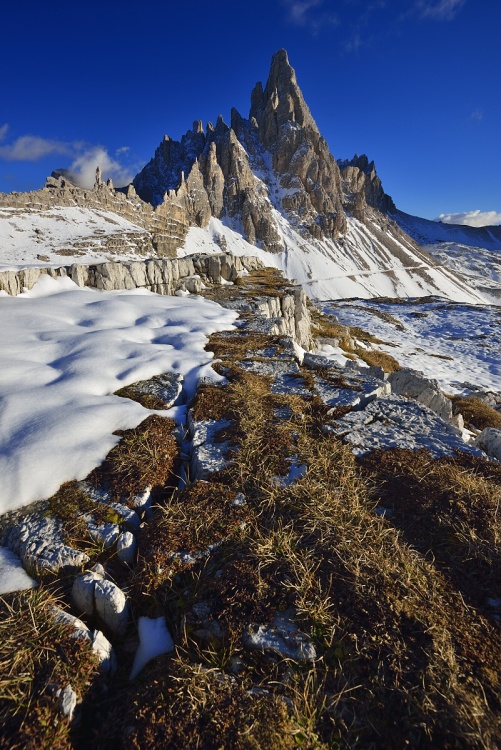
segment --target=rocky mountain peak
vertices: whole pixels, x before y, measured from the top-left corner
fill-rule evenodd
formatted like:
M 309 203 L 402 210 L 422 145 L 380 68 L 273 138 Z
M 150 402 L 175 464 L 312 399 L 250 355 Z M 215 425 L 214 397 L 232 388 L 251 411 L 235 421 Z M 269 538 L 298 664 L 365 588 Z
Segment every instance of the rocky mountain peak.
M 295 72 L 289 62 L 286 51 L 282 49 L 275 53 L 272 59 L 268 78 L 264 91 L 261 82 L 257 83 L 252 93 L 249 120 L 255 119 L 260 129 L 260 138 L 266 148 L 271 148 L 276 144 L 281 132 L 284 127 L 291 126 L 306 128 L 319 138 L 319 132 L 297 82 Z

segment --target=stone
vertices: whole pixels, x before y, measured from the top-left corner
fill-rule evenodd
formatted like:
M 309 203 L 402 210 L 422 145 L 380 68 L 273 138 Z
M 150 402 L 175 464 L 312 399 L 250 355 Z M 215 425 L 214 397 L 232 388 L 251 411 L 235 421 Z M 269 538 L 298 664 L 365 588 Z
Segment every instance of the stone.
M 276 614 L 273 624 L 252 624 L 247 627 L 242 637 L 242 642 L 246 649 L 272 653 L 283 659 L 291 659 L 299 662 L 310 663 L 315 661 L 317 657 L 315 647 L 305 634 L 300 631 L 293 622 L 289 613 Z
M 129 623 L 130 615 L 130 607 L 126 596 L 122 590 L 112 582 L 106 580 L 100 579 L 95 582 L 94 592 L 95 602 L 95 609 L 101 620 L 114 634 L 123 635 L 126 631 Z
M 444 420 L 452 421 L 452 402 L 441 391 L 436 380 L 430 380 L 426 378 L 420 373 L 416 371 L 408 369 L 404 369 L 390 374 L 387 380 L 391 383 L 392 392 L 397 395 L 415 399 L 429 408 Z
M 116 669 L 116 658 L 111 644 L 106 638 L 102 632 L 98 630 L 91 631 L 83 621 L 58 607 L 54 606 L 50 608 L 55 622 L 64 624 L 74 629 L 73 637 L 89 642 L 99 662 L 101 671 L 106 674 L 113 674 Z
M 473 444 L 482 450 L 489 456 L 501 462 L 501 429 L 487 427 L 474 439 Z
M 133 393 L 139 395 L 151 395 L 161 399 L 164 403 L 165 410 L 177 404 L 182 400 L 183 388 L 183 377 L 178 373 L 164 373 L 147 380 L 139 381 L 125 387 Z
M 111 581 L 106 580 L 94 572 L 88 572 L 76 578 L 73 584 L 71 596 L 74 607 L 79 613 L 84 614 L 89 618 L 99 617 L 103 624 L 116 634 L 123 635 L 127 628 L 130 615 L 130 609 L 128 601 L 123 591 Z
M 73 718 L 76 707 L 78 702 L 78 698 L 77 694 L 70 684 L 68 684 L 57 692 L 56 696 L 59 700 L 59 706 L 63 715 L 71 721 Z
M 121 563 L 127 566 L 132 567 L 134 563 L 137 551 L 137 542 L 135 537 L 129 530 L 120 534 L 117 541 L 117 557 Z
M 215 472 L 224 470 L 228 464 L 228 460 L 226 456 L 230 441 L 226 440 L 220 441 L 217 436 L 220 431 L 229 427 L 231 423 L 229 420 L 193 420 L 190 409 L 188 423 L 192 439 L 190 458 L 190 480 L 207 480 Z
M 95 587 L 96 581 L 103 580 L 102 576 L 94 572 L 87 572 L 75 578 L 72 588 L 71 595 L 72 602 L 75 609 L 78 613 L 91 617 L 95 614 Z
M 385 449 L 396 447 L 414 450 L 426 447 L 434 457 L 455 455 L 456 451 L 481 456 L 479 449 L 464 442 L 457 428 L 440 418 L 428 408 L 414 400 L 394 395 L 380 397 L 373 401 L 361 411 L 352 412 L 338 419 L 332 424 L 324 425 L 324 432 L 333 434 L 350 444 L 354 453 L 360 455 L 379 448 Z
M 84 552 L 72 548 L 64 542 L 63 524 L 59 519 L 39 513 L 33 513 L 21 517 L 4 531 L 2 544 L 12 550 L 21 560 L 25 569 L 36 571 L 46 571 L 57 575 L 64 572 L 69 573 L 79 570 L 90 559 Z

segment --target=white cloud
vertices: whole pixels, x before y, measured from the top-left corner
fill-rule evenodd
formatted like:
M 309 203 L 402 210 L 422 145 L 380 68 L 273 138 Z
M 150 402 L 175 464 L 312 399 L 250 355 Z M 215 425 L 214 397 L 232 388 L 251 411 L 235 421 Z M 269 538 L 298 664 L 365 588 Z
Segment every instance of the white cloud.
M 470 115 L 470 120 L 477 122 L 481 122 L 482 121 L 484 117 L 484 113 L 482 109 L 476 108 Z
M 444 21 L 452 20 L 465 4 L 466 0 L 417 0 L 416 7 L 422 18 L 428 18 L 433 20 Z
M 435 221 L 437 221 L 448 224 L 456 224 L 474 227 L 480 227 L 497 225 L 501 224 L 501 213 L 494 211 L 481 212 L 480 210 L 473 210 L 473 211 L 449 214 L 440 214 Z
M 51 154 L 61 154 L 68 155 L 74 152 L 75 144 L 66 143 L 61 141 L 51 140 L 36 136 L 26 135 L 18 138 L 11 144 L 0 146 L 0 158 L 9 161 L 36 161 Z M 1 130 L 3 131 L 3 141 L 7 131 L 4 125 Z
M 281 0 L 283 5 L 288 9 L 288 18 L 293 24 L 307 28 L 312 32 L 316 34 L 323 28 L 327 26 L 335 26 L 340 23 L 336 16 L 328 12 L 312 13 L 315 9 L 321 8 L 324 4 L 325 0 Z
M 91 188 L 94 184 L 95 180 L 96 168 L 99 166 L 102 172 L 102 176 L 104 180 L 111 178 L 116 186 L 123 186 L 129 184 L 132 180 L 134 175 L 124 166 L 110 156 L 106 149 L 101 146 L 94 146 L 89 148 L 75 158 L 68 170 L 71 178 L 75 183 L 84 188 Z
M 113 158 L 104 147 L 91 145 L 83 142 L 67 142 L 30 135 L 25 135 L 18 138 L 9 144 L 0 145 L 0 159 L 8 161 L 25 161 L 34 162 L 51 155 L 59 155 L 68 157 L 73 160 L 68 170 L 71 178 L 81 187 L 90 188 L 94 185 L 97 165 L 101 168 L 103 179 L 111 178 L 116 186 L 122 186 L 130 183 L 134 175 L 130 169 L 121 164 L 118 158 Z M 115 157 L 126 156 L 131 149 L 127 145 L 116 150 Z M 10 126 L 6 124 L 0 127 L 0 142 L 4 141 Z M 55 164 L 54 168 L 62 165 Z

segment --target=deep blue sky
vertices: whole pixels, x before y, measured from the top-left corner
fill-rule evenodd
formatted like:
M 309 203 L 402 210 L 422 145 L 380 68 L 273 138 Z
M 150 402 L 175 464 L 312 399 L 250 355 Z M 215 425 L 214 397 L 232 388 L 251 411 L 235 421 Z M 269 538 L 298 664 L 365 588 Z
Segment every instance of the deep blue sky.
M 282 47 L 286 48 L 309 107 L 336 158 L 351 158 L 356 151 L 374 159 L 385 188 L 402 210 L 430 218 L 442 213 L 493 211 L 501 214 L 500 142 L 501 138 L 501 3 L 497 0 L 279 0 L 191 2 L 110 0 L 75 3 L 59 0 L 16 2 L 8 0 L 3 4 L 0 34 L 0 191 L 38 189 L 52 169 L 67 166 L 79 159 L 83 171 L 98 146 L 132 175 L 152 156 L 164 133 L 178 139 L 196 119 L 215 121 L 220 112 L 228 122 L 232 105 L 247 116 L 251 89 L 257 80 L 266 80 L 272 53 Z

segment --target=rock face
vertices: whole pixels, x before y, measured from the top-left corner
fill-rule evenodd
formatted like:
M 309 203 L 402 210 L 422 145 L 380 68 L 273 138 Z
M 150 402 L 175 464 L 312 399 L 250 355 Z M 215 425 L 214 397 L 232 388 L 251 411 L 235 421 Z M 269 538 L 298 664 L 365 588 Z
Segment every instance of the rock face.
M 381 181 L 376 172 L 374 161 L 369 162 L 367 156 L 356 154 L 352 160 L 344 161 L 339 160 L 338 164 L 341 172 L 343 191 L 345 198 L 345 205 L 350 207 L 355 217 L 363 221 L 367 205 L 375 208 L 384 213 L 397 211 L 395 205 L 391 197 L 384 192 Z
M 249 118 L 245 119 L 236 110 L 232 110 L 230 127 L 220 116 L 215 127 L 209 123 L 204 134 L 200 120 L 177 142 L 166 136 L 156 151 L 154 157 L 136 177 L 133 184 L 141 198 L 158 207 L 164 200 L 175 201 L 186 210 L 191 222 L 203 227 L 211 216 L 239 218 L 247 240 L 273 252 L 285 249 L 272 211 L 277 207 L 304 232 L 317 237 L 336 237 L 345 231 L 346 224 L 339 167 L 321 135 L 305 102 L 285 50 L 280 50 L 273 57 L 266 87 L 259 82 L 252 92 Z

